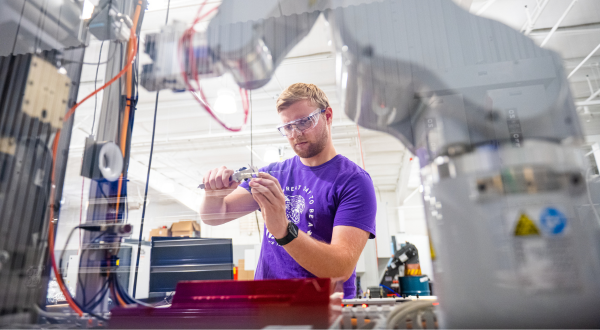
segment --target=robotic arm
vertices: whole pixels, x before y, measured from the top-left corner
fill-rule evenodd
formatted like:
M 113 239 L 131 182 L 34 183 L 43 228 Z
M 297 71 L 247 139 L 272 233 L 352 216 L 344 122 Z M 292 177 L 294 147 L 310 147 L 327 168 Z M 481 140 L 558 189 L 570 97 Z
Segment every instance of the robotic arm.
M 390 269 L 397 270 L 399 266 L 409 266 L 405 270 L 405 275 L 420 275 L 419 257 L 417 247 L 407 241 L 406 244 L 403 246 L 394 255 L 388 266 L 388 270 Z M 409 271 L 410 270 L 415 270 L 415 272 Z M 415 266 L 411 266 L 412 265 L 417 265 Z
M 216 15 L 211 21 L 206 31 L 194 33 L 189 44 L 181 46 L 180 42 L 187 28 L 182 22 L 165 27 L 161 33 L 146 35 L 145 51 L 154 62 L 144 66 L 140 82 L 148 90 L 152 91 L 164 89 L 185 90 L 186 86 L 184 76 L 191 78 L 197 74 L 202 77 L 220 76 L 227 72 L 231 73 L 240 87 L 247 89 L 257 89 L 268 83 L 277 67 L 292 48 L 307 35 L 321 13 L 316 6 L 309 5 L 314 1 L 268 0 L 253 2 L 241 0 L 231 0 L 222 2 Z
M 403 292 L 400 282 L 400 277 L 407 276 L 421 276 L 421 271 L 418 252 L 416 246 L 408 242 L 406 242 L 400 249 L 396 251 L 394 255 L 390 260 L 379 284 L 384 288 L 384 292 L 391 294 L 397 294 Z M 403 274 L 399 274 L 401 270 Z M 391 289 L 395 291 L 389 292 Z
M 258 1 L 224 0 L 205 32 L 196 32 L 182 43 L 185 26 L 175 24 L 156 34 L 147 36 L 145 50 L 154 62 L 143 67 L 141 83 L 148 90 L 186 90 L 186 78 L 219 76 L 229 71 L 241 88 L 256 89 L 266 84 L 290 49 L 307 35 L 319 15 L 323 14 L 331 26 L 336 52 L 336 71 L 338 92 L 345 114 L 361 126 L 387 133 L 397 138 L 419 159 L 425 212 L 430 236 L 437 253 L 435 264 L 436 288 L 444 316 L 444 327 L 469 328 L 494 327 L 573 327 L 573 323 L 560 315 L 576 315 L 577 326 L 600 327 L 595 306 L 599 305 L 600 279 L 600 229 L 597 222 L 580 216 L 577 210 L 587 206 L 584 157 L 580 149 L 583 135 L 561 60 L 556 53 L 539 47 L 530 39 L 504 24 L 470 14 L 449 0 L 264 0 Z M 410 263 L 413 252 L 409 246 L 392 264 Z M 573 261 L 568 269 L 558 269 L 566 258 Z M 561 294 L 560 302 L 551 297 Z
M 241 88 L 254 89 L 264 86 L 289 51 L 307 35 L 320 14 L 324 14 L 332 29 L 337 53 L 337 76 L 339 92 L 347 115 L 362 126 L 386 132 L 398 138 L 425 164 L 431 163 L 437 156 L 470 152 L 475 147 L 493 141 L 510 144 L 520 144 L 528 138 L 559 142 L 569 138 L 581 141 L 582 134 L 560 59 L 554 52 L 537 47 L 531 40 L 503 24 L 468 13 L 451 1 L 438 0 L 425 3 L 415 0 L 392 1 L 358 0 L 323 0 L 319 1 L 267 0 L 259 1 L 225 0 L 205 32 L 196 32 L 190 42 L 182 47 L 180 41 L 186 27 L 181 23 L 165 27 L 162 33 L 147 35 L 145 49 L 154 62 L 144 66 L 141 83 L 148 90 L 172 89 L 185 90 L 184 76 L 214 77 L 230 72 Z M 518 120 L 512 126 L 505 124 L 516 116 Z

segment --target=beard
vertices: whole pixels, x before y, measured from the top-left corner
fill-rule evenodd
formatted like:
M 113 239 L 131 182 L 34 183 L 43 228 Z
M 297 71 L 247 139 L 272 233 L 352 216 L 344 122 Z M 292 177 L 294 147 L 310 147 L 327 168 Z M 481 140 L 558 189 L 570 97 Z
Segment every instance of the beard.
M 299 157 L 304 158 L 311 158 L 317 155 L 322 152 L 325 148 L 328 141 L 328 135 L 326 126 L 324 126 L 319 134 L 318 134 L 315 142 L 304 141 L 300 140 L 296 140 L 292 146 L 293 150 Z M 298 149 L 294 144 L 298 142 L 305 142 L 309 145 L 304 149 Z

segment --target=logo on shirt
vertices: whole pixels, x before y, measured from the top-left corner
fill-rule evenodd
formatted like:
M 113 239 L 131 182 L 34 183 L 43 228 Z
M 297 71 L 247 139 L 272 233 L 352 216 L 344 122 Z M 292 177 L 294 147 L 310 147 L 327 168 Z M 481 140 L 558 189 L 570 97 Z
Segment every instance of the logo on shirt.
M 304 197 L 300 195 L 290 196 L 286 195 L 285 198 L 286 210 L 286 214 L 287 218 L 295 224 L 299 224 L 300 220 L 300 215 L 304 212 L 306 205 Z
M 286 214 L 287 219 L 297 225 L 300 225 L 303 214 L 308 210 L 307 223 L 307 234 L 312 236 L 312 232 L 314 227 L 315 210 L 313 205 L 315 202 L 313 194 L 311 189 L 301 185 L 295 186 L 286 186 L 283 190 L 285 196 Z M 265 235 L 268 241 L 272 245 L 278 245 L 275 240 L 274 236 L 266 230 Z M 298 193 L 294 195 L 288 193 Z

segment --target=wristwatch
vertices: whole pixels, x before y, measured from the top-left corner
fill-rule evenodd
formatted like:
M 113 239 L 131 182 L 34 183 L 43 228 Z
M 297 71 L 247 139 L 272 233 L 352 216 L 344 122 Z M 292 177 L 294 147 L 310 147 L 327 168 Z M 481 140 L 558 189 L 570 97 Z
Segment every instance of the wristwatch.
M 280 239 L 275 239 L 278 244 L 282 246 L 283 246 L 289 243 L 293 240 L 298 237 L 298 227 L 292 222 L 288 222 L 288 234 L 284 237 Z

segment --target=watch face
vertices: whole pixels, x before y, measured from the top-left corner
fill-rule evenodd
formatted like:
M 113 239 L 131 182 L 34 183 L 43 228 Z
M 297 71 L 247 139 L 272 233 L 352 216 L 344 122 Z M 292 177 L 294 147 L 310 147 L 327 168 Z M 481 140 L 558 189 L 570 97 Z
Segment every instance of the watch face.
M 298 231 L 296 226 L 292 224 L 291 222 L 289 226 L 288 224 L 288 229 L 291 234 L 296 237 L 298 236 Z

